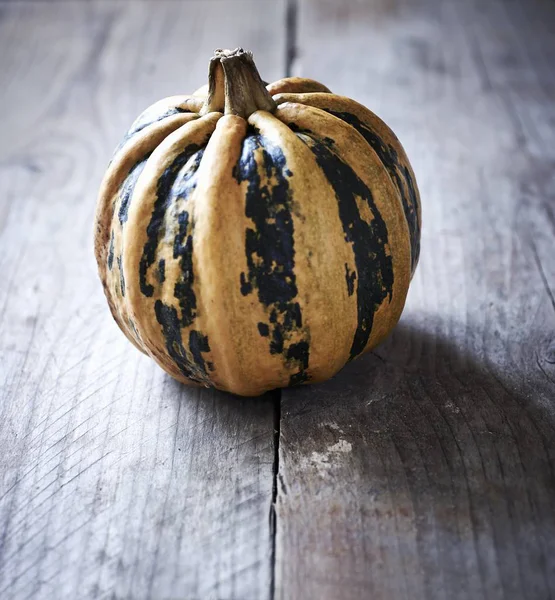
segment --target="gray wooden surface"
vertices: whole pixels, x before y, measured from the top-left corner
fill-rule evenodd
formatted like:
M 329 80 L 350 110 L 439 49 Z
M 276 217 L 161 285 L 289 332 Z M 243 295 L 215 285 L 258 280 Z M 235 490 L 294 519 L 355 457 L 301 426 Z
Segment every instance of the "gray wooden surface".
M 280 0 L 6 2 L 0 0 L 0 448 L 0 599 L 331 599 L 547 599 L 555 597 L 555 6 L 551 0 Z M 253 50 L 263 77 L 272 81 L 288 71 L 313 77 L 363 102 L 389 122 L 404 143 L 416 172 L 424 204 L 423 252 L 401 323 L 387 342 L 328 382 L 248 400 L 178 385 L 130 346 L 110 318 L 96 275 L 92 251 L 92 218 L 96 190 L 112 149 L 136 113 L 161 96 L 192 90 L 205 81 L 207 60 L 214 48 L 241 45 Z

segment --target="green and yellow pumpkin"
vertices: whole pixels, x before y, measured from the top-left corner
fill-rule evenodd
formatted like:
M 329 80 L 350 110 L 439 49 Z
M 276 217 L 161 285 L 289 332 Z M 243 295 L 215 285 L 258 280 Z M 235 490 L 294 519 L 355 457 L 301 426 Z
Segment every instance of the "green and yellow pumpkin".
M 331 93 L 325 86 L 310 79 L 291 77 L 266 85 L 261 80 L 250 53 L 238 49 L 234 51 L 217 50 L 209 65 L 209 84 L 192 95 L 168 97 L 154 104 L 138 117 L 116 151 L 101 186 L 96 214 L 95 249 L 100 276 L 114 319 L 132 343 L 176 379 L 187 384 L 210 386 L 243 395 L 257 395 L 273 388 L 325 380 L 340 370 L 346 363 L 380 343 L 398 322 L 418 259 L 421 221 L 419 196 L 413 172 L 401 144 L 389 127 L 367 108 L 350 99 Z

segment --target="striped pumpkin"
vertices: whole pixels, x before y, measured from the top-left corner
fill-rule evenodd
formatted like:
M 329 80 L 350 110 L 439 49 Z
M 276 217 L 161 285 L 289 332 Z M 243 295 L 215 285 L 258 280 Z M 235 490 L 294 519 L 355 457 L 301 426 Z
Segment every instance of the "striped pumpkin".
M 413 172 L 397 136 L 374 114 L 353 100 L 334 94 L 314 80 L 292 77 L 264 85 L 249 52 L 217 50 L 210 63 L 209 84 L 192 95 L 170 97 L 157 102 L 139 116 L 116 151 L 101 185 L 96 216 L 95 249 L 100 275 L 113 316 L 130 341 L 176 379 L 187 384 L 210 386 L 243 395 L 256 395 L 273 388 L 325 380 L 342 368 L 347 362 L 380 343 L 398 321 L 419 255 L 420 203 Z

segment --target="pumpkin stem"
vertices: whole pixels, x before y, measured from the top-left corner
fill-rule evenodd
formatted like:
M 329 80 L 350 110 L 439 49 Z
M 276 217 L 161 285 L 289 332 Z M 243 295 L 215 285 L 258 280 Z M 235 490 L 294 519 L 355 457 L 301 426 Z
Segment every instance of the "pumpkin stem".
M 245 119 L 258 110 L 273 112 L 276 108 L 276 104 L 261 78 L 252 57 L 252 53 L 245 51 L 240 47 L 232 51 L 218 49 L 211 60 L 209 70 L 209 90 L 207 99 L 201 111 L 201 115 L 214 111 L 237 115 Z
M 208 95 L 200 114 L 205 114 L 211 112 L 223 112 L 225 104 L 225 85 L 223 68 L 220 61 L 220 57 L 217 54 L 218 50 L 216 50 L 215 56 L 211 58 L 209 66 L 209 72 Z

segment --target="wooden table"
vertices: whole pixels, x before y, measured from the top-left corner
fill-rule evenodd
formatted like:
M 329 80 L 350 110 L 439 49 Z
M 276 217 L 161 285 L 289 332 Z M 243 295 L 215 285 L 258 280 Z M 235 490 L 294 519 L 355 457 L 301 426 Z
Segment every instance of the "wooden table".
M 51 599 L 411 599 L 549 599 L 555 595 L 555 4 L 550 0 L 245 0 L 0 2 L 0 246 L 0 599 Z M 159 97 L 193 90 L 204 82 L 213 48 L 240 46 L 253 49 L 262 75 L 270 81 L 289 73 L 311 76 L 371 107 L 396 130 L 413 162 L 423 200 L 424 222 L 421 259 L 401 322 L 385 345 L 352 364 L 330 382 L 248 399 L 180 386 L 128 343 L 111 319 L 96 275 L 92 249 L 92 225 L 96 191 L 112 150 L 135 115 Z

